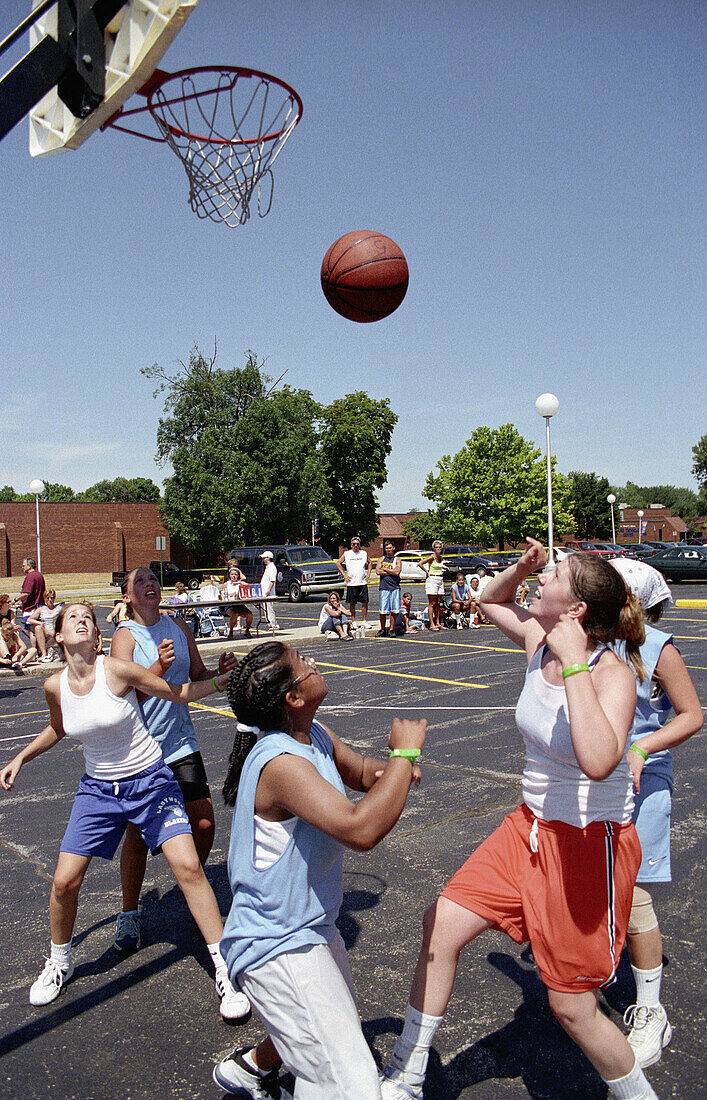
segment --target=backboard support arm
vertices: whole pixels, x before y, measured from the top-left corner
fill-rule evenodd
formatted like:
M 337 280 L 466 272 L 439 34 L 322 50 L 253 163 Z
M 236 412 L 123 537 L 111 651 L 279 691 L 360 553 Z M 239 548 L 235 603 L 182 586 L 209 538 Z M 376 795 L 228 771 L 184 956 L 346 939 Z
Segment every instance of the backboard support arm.
M 0 81 L 0 140 L 56 85 L 61 99 L 76 118 L 85 118 L 103 100 L 105 92 L 105 29 L 123 5 L 126 0 L 56 0 L 58 17 L 58 41 L 46 34 Z M 19 31 L 28 29 L 48 8 L 44 2 L 2 44 L 1 52 L 15 41 Z

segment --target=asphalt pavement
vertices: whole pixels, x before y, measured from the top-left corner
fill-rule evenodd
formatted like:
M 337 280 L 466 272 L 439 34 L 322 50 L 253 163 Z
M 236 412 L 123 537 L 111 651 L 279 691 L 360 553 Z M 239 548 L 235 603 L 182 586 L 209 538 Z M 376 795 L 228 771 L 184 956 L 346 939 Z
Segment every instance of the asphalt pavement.
M 75 977 L 56 1002 L 42 1009 L 30 1008 L 27 990 L 42 967 L 49 940 L 47 902 L 56 855 L 82 768 L 81 749 L 65 742 L 25 767 L 12 794 L 0 793 L 0 886 L 3 989 L 0 998 L 0 1098 L 77 1100 L 220 1099 L 211 1079 L 212 1064 L 235 1046 L 255 1041 L 262 1033 L 256 1018 L 237 1028 L 222 1023 L 204 946 L 162 857 L 149 860 L 142 902 L 144 947 L 124 959 L 110 946 L 120 899 L 118 864 L 94 860 L 82 889 L 74 939 Z M 321 719 L 361 751 L 384 755 L 392 715 L 428 718 L 422 788 L 412 793 L 399 824 L 372 853 L 345 855 L 345 897 L 339 924 L 351 956 L 365 1034 L 382 1065 L 400 1031 L 417 951 L 422 914 L 469 852 L 519 803 L 523 751 L 512 717 L 523 676 L 523 656 L 494 627 L 350 642 L 326 641 L 317 629 L 320 600 L 277 607 L 283 640 L 316 657 L 330 687 Z M 487 933 L 463 953 L 452 1002 L 433 1046 L 425 1100 L 491 1100 L 532 1096 L 536 1100 L 604 1100 L 606 1087 L 552 1018 L 530 954 L 499 933 Z M 705 991 L 705 768 L 702 734 L 677 749 L 673 836 L 673 883 L 656 902 L 665 941 L 664 1001 L 675 1030 L 671 1046 L 647 1073 L 659 1097 L 696 1100 L 707 1095 L 703 1047 Z M 231 814 L 219 797 L 235 723 L 222 696 L 214 696 L 193 707 L 195 725 L 213 790 L 218 831 L 206 871 L 225 915 L 230 902 L 226 866 Z M 45 725 L 44 669 L 23 678 L 0 674 L 0 760 L 7 760 Z M 703 702 L 707 700 L 707 610 L 673 608 L 661 626 L 673 632 Z M 630 970 L 622 963 L 617 981 L 602 1000 L 616 1022 L 632 998 Z M 226 641 L 199 642 L 206 663 L 213 667 Z M 675 595 L 704 597 L 705 587 L 682 585 Z M 237 635 L 232 647 L 244 653 L 247 643 Z M 414 588 L 416 605 L 424 603 L 420 588 Z

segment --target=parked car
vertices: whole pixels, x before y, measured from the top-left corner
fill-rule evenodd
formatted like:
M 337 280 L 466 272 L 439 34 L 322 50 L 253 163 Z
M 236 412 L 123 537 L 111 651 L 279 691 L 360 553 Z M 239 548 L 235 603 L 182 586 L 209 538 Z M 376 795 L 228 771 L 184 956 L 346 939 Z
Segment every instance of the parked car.
M 661 572 L 667 580 L 676 583 L 695 581 L 707 581 L 707 546 L 673 546 L 669 549 L 659 551 L 649 560 L 649 564 Z
M 427 552 L 408 550 L 397 552 L 396 556 L 400 559 L 402 563 L 400 577 L 401 583 L 407 583 L 423 581 L 426 579 L 426 574 L 419 566 L 420 559 L 427 556 Z
M 337 591 L 342 598 L 346 587 L 344 579 L 336 564 L 320 545 L 279 545 L 236 547 L 231 552 L 230 557 L 238 559 L 240 568 L 245 574 L 247 584 L 259 583 L 263 573 L 264 563 L 260 555 L 266 550 L 272 551 L 277 573 L 275 593 L 279 596 L 287 596 L 291 602 L 300 602 L 310 595 L 327 595 L 332 591 Z
M 454 581 L 460 571 L 467 575 L 473 574 L 479 577 L 492 576 L 498 571 L 498 567 L 494 565 L 490 559 L 484 556 L 468 553 L 463 553 L 451 556 L 443 555 L 444 568 L 443 577 L 446 581 Z
M 199 587 L 202 579 L 202 574 L 196 571 L 182 569 L 171 561 L 164 561 L 154 560 L 149 562 L 149 569 L 160 579 L 161 587 L 173 587 L 178 582 L 183 583 L 187 588 L 195 590 Z M 127 570 L 112 572 L 111 584 L 117 587 L 121 587 L 127 575 Z
M 591 553 L 608 559 L 617 556 L 616 552 L 603 548 L 598 544 L 592 541 L 582 540 L 569 540 L 566 545 L 576 551 L 581 552 Z M 604 547 L 609 544 L 603 544 Z
M 645 543 L 630 543 L 626 544 L 620 544 L 626 556 L 638 560 L 645 560 L 653 556 L 656 552 L 656 548 Z
M 597 549 L 604 549 L 609 551 L 613 557 L 622 557 L 626 556 L 624 549 L 617 544 L 608 542 L 595 542 L 594 544 Z

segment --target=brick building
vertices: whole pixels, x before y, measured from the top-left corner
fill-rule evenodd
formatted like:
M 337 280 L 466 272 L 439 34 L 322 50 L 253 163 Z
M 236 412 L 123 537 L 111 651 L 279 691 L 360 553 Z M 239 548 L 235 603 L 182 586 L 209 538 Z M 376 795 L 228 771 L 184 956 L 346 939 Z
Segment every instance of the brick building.
M 618 504 L 619 520 L 617 527 L 617 541 L 622 542 L 658 541 L 677 542 L 684 540 L 686 536 L 687 526 L 682 518 L 672 515 L 669 509 L 660 504 L 653 504 L 643 509 L 642 518 L 637 515 L 638 510 L 623 504 Z
M 170 558 L 170 534 L 159 516 L 157 503 L 39 503 L 39 510 L 42 571 L 46 573 L 109 572 L 132 568 L 160 556 L 156 549 L 156 536 L 166 537 L 165 561 Z M 35 503 L 0 503 L 0 576 L 15 576 L 20 574 L 22 561 L 26 556 L 37 559 L 36 515 Z

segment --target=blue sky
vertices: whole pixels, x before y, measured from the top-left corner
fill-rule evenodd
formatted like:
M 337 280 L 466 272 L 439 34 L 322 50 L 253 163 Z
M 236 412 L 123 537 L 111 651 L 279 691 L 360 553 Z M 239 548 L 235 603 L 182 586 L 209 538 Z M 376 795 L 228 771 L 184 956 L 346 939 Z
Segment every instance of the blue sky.
M 30 159 L 26 124 L 20 124 L 0 145 L 3 284 L 0 299 L 5 394 L 0 482 L 25 492 L 33 476 L 83 489 L 101 478 L 148 476 L 160 483 L 165 475 L 153 462 L 160 405 L 139 368 L 157 362 L 169 370 L 196 345 L 209 354 L 217 339 L 221 367 L 240 366 L 249 347 L 267 362 L 266 371 L 326 402 L 358 388 L 390 400 L 399 417 L 381 509 L 427 507 L 421 489 L 441 454 L 457 452 L 477 426 L 510 423 L 544 449 L 544 424 L 533 407 L 539 393 L 552 390 L 561 402 L 551 430 L 560 471 L 591 470 L 617 483 L 694 485 L 691 448 L 706 430 L 704 159 L 705 5 L 691 2 L 583 2 L 304 0 L 300 3 L 202 0 L 161 62 L 166 70 L 215 63 L 238 64 L 274 73 L 294 86 L 304 102 L 304 117 L 277 161 L 272 212 L 235 230 L 200 220 L 188 208 L 186 174 L 169 149 L 115 132 L 95 135 L 76 152 Z M 393 238 L 407 254 L 411 285 L 400 309 L 382 322 L 360 325 L 341 318 L 327 305 L 318 282 L 322 257 L 334 239 L 353 229 L 375 229 Z M 5 0 L 0 38 L 26 13 L 30 3 Z

